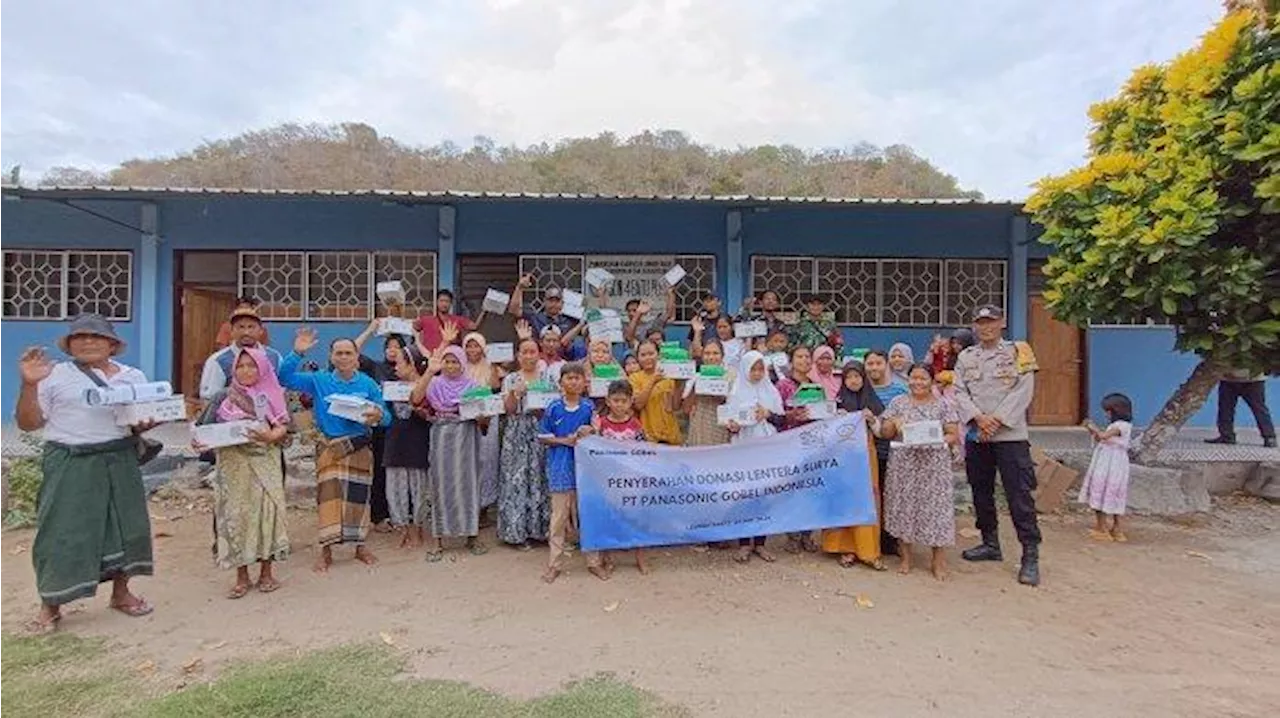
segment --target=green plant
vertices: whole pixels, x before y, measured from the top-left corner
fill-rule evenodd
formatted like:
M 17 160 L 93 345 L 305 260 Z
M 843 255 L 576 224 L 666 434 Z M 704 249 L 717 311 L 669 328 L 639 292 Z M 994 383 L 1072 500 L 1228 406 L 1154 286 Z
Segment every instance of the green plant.
M 22 434 L 22 441 L 36 451 L 33 455 L 27 455 L 8 461 L 4 471 L 8 494 L 7 505 L 8 509 L 4 517 L 4 525 L 11 527 L 29 526 L 35 522 L 37 500 L 43 477 L 41 463 L 42 441 L 34 434 Z

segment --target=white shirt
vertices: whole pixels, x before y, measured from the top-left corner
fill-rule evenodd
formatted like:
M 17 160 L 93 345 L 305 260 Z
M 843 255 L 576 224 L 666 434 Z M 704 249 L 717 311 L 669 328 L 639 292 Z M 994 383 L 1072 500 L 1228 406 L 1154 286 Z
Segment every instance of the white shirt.
M 37 400 L 46 423 L 43 429 L 43 439 L 70 445 L 94 444 L 125 438 L 131 434 L 130 427 L 116 426 L 114 408 L 110 406 L 90 406 L 86 399 L 85 392 L 98 386 L 71 362 L 60 362 L 55 365 L 50 375 L 37 385 Z M 110 386 L 146 383 L 147 379 L 140 370 L 112 361 L 118 371 L 108 378 L 101 370 L 92 370 Z

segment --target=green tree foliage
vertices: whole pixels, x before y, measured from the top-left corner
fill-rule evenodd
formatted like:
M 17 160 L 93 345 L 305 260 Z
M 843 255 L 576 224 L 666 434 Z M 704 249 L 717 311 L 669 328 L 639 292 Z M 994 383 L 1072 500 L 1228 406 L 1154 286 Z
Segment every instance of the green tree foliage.
M 1042 180 L 1025 207 L 1045 230 L 1042 240 L 1055 249 L 1045 269 L 1050 281 L 1045 300 L 1060 319 L 1082 325 L 1091 320 L 1114 323 L 1153 321 L 1177 326 L 1176 348 L 1200 355 L 1199 381 L 1175 395 L 1161 417 L 1180 425 L 1201 403 L 1225 367 L 1275 372 L 1280 368 L 1280 150 L 1280 47 L 1274 15 L 1263 19 L 1248 7 L 1231 12 L 1194 47 L 1165 65 L 1139 67 L 1118 96 L 1092 106 L 1089 162 L 1071 172 Z
M 944 173 L 903 145 L 881 149 L 864 143 L 848 149 L 809 151 L 786 145 L 722 149 L 700 144 L 678 130 L 648 131 L 623 139 L 612 133 L 523 147 L 499 146 L 485 136 L 476 137 L 468 150 L 449 142 L 427 147 L 412 147 L 382 135 L 366 124 L 347 123 L 336 125 L 284 125 L 203 144 L 189 152 L 171 158 L 133 159 L 106 174 L 72 168 L 54 168 L 40 181 L 45 185 L 104 184 L 147 186 L 436 190 L 571 193 L 853 196 L 875 198 L 982 198 L 979 192 L 961 190 L 955 178 Z

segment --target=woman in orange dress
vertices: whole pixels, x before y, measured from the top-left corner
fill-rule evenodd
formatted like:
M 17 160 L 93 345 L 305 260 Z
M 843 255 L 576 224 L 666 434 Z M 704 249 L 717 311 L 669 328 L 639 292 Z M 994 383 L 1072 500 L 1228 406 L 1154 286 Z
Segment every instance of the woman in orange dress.
M 880 521 L 875 524 L 822 530 L 821 546 L 823 553 L 840 554 L 840 564 L 845 567 L 852 567 L 859 562 L 876 570 L 885 570 L 881 552 L 880 533 Z M 875 393 L 861 363 L 856 361 L 849 361 L 844 367 L 841 387 L 837 399 L 839 409 L 849 413 L 861 413 L 866 416 L 869 425 L 883 412 L 884 406 Z M 877 516 L 882 519 L 882 507 L 879 500 L 879 468 L 876 459 L 876 442 L 881 440 L 875 438 L 869 426 L 867 431 L 868 451 L 873 495 L 877 497 Z

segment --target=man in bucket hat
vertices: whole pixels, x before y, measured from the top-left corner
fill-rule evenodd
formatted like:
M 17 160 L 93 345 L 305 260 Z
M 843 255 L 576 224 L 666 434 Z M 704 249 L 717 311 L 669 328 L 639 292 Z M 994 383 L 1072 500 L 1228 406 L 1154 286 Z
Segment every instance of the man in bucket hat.
M 1001 307 L 986 304 L 974 312 L 974 332 L 978 342 L 959 353 L 955 367 L 955 395 L 963 423 L 967 425 L 965 452 L 966 473 L 972 488 L 977 525 L 982 534 L 982 543 L 961 553 L 966 561 L 1001 561 L 1003 557 L 998 536 L 998 520 L 994 495 L 996 473 L 1000 475 L 1017 536 L 1022 546 L 1022 558 L 1017 580 L 1023 585 L 1039 585 L 1038 549 L 1041 539 L 1032 492 L 1036 486 L 1034 467 L 1030 454 L 1027 412 L 1033 396 L 1036 361 L 1030 346 L 1024 342 L 1011 342 L 1004 339 L 1005 315 Z
M 113 360 L 126 347 L 109 321 L 96 313 L 76 317 L 57 346 L 72 359 L 54 364 L 39 347 L 26 349 L 19 361 L 21 384 L 16 415 L 18 427 L 24 431 L 42 430 L 44 441 L 36 537 L 31 548 L 41 609 L 29 629 L 42 633 L 54 630 L 62 617 L 61 605 L 95 595 L 101 582 L 112 581 L 111 607 L 129 616 L 144 616 L 153 610 L 146 600 L 129 591 L 130 577 L 153 574 L 152 542 L 145 493 L 139 468 L 136 436 L 152 426 L 117 427 L 113 406 L 88 403 L 87 394 L 101 386 L 115 387 L 147 382 L 141 371 Z

